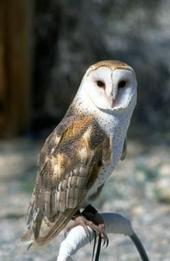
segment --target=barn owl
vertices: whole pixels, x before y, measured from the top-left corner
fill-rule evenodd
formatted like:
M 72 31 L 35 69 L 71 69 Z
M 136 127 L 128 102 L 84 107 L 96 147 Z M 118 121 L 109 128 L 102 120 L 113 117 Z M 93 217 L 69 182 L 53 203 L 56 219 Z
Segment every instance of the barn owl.
M 131 117 L 136 103 L 137 91 L 137 83 L 134 70 L 128 64 L 118 61 L 100 61 L 89 67 L 84 76 L 74 99 L 64 117 L 57 127 L 53 131 L 46 140 L 40 153 L 39 169 L 28 212 L 27 231 L 23 237 L 26 241 L 31 238 L 33 243 L 40 245 L 45 244 L 59 234 L 68 223 L 78 213 L 79 209 L 87 209 L 85 217 L 88 219 L 87 211 L 95 213 L 94 208 L 87 206 L 94 198 L 98 196 L 108 176 L 112 173 L 120 159 L 124 158 L 126 151 L 126 136 Z M 89 223 L 94 227 L 96 224 Z

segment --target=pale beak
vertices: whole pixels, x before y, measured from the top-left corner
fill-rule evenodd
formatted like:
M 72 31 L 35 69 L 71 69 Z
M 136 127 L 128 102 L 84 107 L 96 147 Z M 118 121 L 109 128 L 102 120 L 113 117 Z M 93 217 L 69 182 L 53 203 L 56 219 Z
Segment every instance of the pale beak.
M 114 108 L 116 104 L 116 99 L 112 99 L 112 103 L 111 107 Z

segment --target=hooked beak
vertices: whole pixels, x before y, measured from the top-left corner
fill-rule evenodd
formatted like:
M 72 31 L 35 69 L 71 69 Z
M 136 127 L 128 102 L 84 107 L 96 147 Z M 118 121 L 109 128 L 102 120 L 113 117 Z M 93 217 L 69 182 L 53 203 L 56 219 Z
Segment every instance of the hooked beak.
M 111 107 L 114 108 L 116 105 L 116 99 L 112 99 L 112 103 Z

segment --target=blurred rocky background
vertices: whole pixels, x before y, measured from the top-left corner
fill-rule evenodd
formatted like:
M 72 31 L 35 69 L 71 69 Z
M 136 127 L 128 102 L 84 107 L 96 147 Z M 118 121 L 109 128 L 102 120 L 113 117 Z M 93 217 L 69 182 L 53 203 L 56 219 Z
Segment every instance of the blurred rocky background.
M 170 1 L 145 1 L 125 0 L 121 1 L 115 0 L 71 1 L 67 0 L 63 1 L 49 0 L 51 1 L 37 0 L 36 3 L 34 26 L 34 32 L 35 38 L 34 47 L 35 57 L 34 55 L 33 90 L 35 92 L 34 99 L 34 119 L 48 115 L 53 119 L 62 117 L 68 105 L 74 96 L 83 74 L 89 65 L 99 60 L 106 59 L 117 59 L 126 61 L 135 68 L 139 84 L 138 104 L 135 115 L 135 125 L 138 124 L 144 127 L 150 127 L 155 130 L 162 131 L 169 130 L 170 124 L 169 117 L 170 112 L 169 108 L 170 94 L 170 60 L 169 55 L 170 33 L 170 19 L 169 15 Z
M 170 250 L 169 246 L 170 238 L 170 158 L 170 112 L 169 108 L 170 98 L 170 1 L 166 0 L 137 1 L 133 0 L 90 0 L 85 1 L 59 0 L 38 0 L 34 1 L 22 0 L 9 0 L 0 2 L 0 152 L 0 193 L 1 197 L 0 212 L 0 260 L 56 260 L 58 248 L 61 241 L 61 236 L 46 248 L 26 252 L 19 238 L 25 227 L 25 215 L 31 194 L 37 169 L 36 159 L 45 137 L 61 119 L 75 94 L 82 77 L 88 66 L 99 60 L 108 59 L 119 59 L 128 63 L 136 70 L 138 81 L 138 101 L 129 132 L 128 155 L 125 161 L 120 164 L 117 170 L 109 181 L 96 205 L 101 211 L 116 211 L 129 217 L 143 242 L 151 259 L 155 261 L 170 261 Z M 116 235 L 110 239 L 110 246 L 102 251 L 102 260 L 138 261 L 139 257 L 127 238 Z M 74 260 L 91 260 L 92 246 L 88 245 L 77 254 Z

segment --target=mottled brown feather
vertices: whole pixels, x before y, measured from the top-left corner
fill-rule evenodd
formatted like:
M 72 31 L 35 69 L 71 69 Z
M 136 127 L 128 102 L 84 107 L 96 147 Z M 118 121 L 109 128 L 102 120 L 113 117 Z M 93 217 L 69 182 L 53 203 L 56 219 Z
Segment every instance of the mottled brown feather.
M 28 229 L 32 231 L 37 244 L 43 244 L 50 240 L 60 232 L 66 225 L 85 199 L 88 191 L 94 183 L 98 176 L 100 170 L 103 165 L 111 159 L 111 152 L 109 139 L 92 116 L 80 115 L 75 117 L 67 115 L 63 120 L 47 139 L 41 151 L 39 172 L 37 176 L 36 185 L 33 193 L 28 215 Z M 51 223 L 50 227 L 45 234 L 41 235 L 41 225 L 43 222 L 45 218 Z
M 103 60 L 105 61 L 100 61 L 96 63 L 89 67 L 88 71 L 96 70 L 101 67 L 106 67 L 111 69 L 112 70 L 121 69 L 132 70 L 132 68 L 128 65 L 125 63 L 118 60 Z

